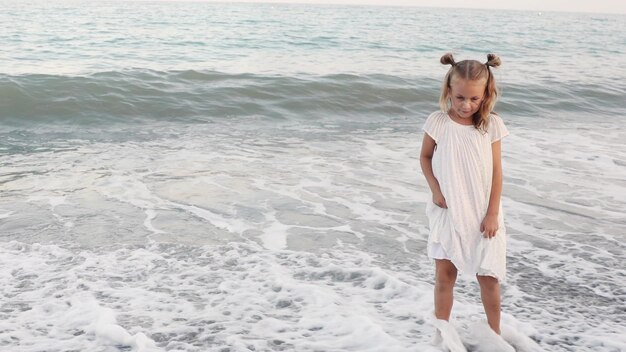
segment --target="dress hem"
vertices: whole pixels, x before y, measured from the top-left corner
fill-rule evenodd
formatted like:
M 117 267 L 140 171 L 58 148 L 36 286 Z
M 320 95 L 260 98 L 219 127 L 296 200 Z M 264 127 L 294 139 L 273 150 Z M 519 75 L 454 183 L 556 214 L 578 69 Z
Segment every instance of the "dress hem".
M 427 252 L 429 259 L 436 260 L 447 260 L 451 262 L 462 276 L 468 277 L 472 275 L 465 270 L 460 269 L 458 264 L 456 264 L 454 259 L 450 256 L 449 256 L 447 252 L 441 243 L 442 242 L 429 242 L 427 245 Z M 506 279 L 498 275 L 492 270 L 483 268 L 479 268 L 479 270 L 473 274 L 476 276 L 489 276 L 494 278 L 501 284 L 505 283 Z M 447 258 L 437 258 L 431 255 L 432 245 L 439 245 Z

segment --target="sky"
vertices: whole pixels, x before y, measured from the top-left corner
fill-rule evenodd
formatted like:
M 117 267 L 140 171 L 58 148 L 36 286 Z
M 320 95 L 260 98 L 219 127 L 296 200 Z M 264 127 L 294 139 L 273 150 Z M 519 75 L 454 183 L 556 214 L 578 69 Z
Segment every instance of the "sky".
M 600 13 L 607 13 L 612 14 L 617 13 L 626 14 L 626 0 L 508 0 L 504 1 L 500 0 L 474 0 L 470 1 L 464 0 L 229 0 L 200 0 L 202 1 L 225 2 L 256 2 L 289 3 L 304 3 L 343 4 L 386 5 L 413 6 L 438 7 L 473 8 L 502 9 L 544 11 L 585 12 Z

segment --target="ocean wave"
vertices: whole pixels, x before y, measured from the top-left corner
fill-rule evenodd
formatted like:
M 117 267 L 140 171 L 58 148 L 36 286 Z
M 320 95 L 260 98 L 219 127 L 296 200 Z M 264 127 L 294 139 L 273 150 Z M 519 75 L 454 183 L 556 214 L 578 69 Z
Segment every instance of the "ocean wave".
M 310 76 L 294 77 L 190 71 L 174 71 L 168 72 L 144 70 L 137 71 L 105 72 L 84 76 L 66 76 L 35 74 L 16 76 L 0 75 L 0 97 L 3 119 L 29 121 L 87 121 L 149 119 L 183 120 L 225 118 L 258 115 L 279 119 L 292 118 L 314 118 L 330 114 L 337 115 L 408 114 L 425 100 L 413 82 L 398 77 L 379 75 L 364 76 L 343 74 L 315 77 Z M 427 97 L 432 102 L 435 98 L 434 93 L 430 92 Z
M 34 122 L 67 122 L 83 124 L 105 122 L 127 122 L 151 120 L 177 120 L 189 122 L 255 116 L 281 120 L 353 117 L 368 119 L 393 116 L 422 115 L 435 108 L 438 98 L 440 82 L 431 78 L 417 77 L 402 77 L 384 74 L 337 74 L 318 76 L 311 75 L 291 76 L 248 74 L 233 74 L 189 70 L 183 71 L 128 70 L 97 73 L 83 76 L 72 76 L 37 74 L 17 75 L 0 75 L 0 103 L 3 121 L 7 123 Z M 509 115 L 531 117 L 564 112 L 572 114 L 593 112 L 597 114 L 608 114 L 626 111 L 626 104 L 622 98 L 623 87 L 613 87 L 547 82 L 529 84 L 505 84 L 502 98 L 498 105 L 499 111 Z

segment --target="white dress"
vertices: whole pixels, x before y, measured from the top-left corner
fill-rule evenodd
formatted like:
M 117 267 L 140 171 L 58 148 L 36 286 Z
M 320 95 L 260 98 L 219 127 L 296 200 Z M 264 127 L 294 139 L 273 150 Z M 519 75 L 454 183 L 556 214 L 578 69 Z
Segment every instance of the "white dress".
M 500 204 L 498 219 L 499 227 L 495 236 L 490 239 L 484 237 L 479 229 L 488 207 L 492 183 L 493 162 L 491 144 L 510 134 L 499 115 L 491 114 L 486 133 L 478 130 L 472 125 L 463 125 L 453 121 L 446 112 L 433 112 L 426 121 L 422 129 L 437 142 L 432 161 L 433 174 L 439 183 L 448 208 L 441 208 L 429 201 L 426 208 L 430 231 L 428 243 L 428 255 L 434 259 L 449 259 L 461 273 L 493 276 L 501 282 L 505 280 L 506 264 L 506 230 L 504 225 L 502 208 Z

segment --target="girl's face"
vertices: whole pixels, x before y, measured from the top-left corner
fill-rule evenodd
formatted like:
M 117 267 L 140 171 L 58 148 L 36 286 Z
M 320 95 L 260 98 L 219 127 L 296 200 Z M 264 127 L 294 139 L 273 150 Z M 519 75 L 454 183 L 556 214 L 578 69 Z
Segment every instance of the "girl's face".
M 451 110 L 458 118 L 471 118 L 473 114 L 479 110 L 483 100 L 486 87 L 486 80 L 480 80 L 470 81 L 462 79 L 452 79 L 451 82 L 450 96 L 451 102 Z

